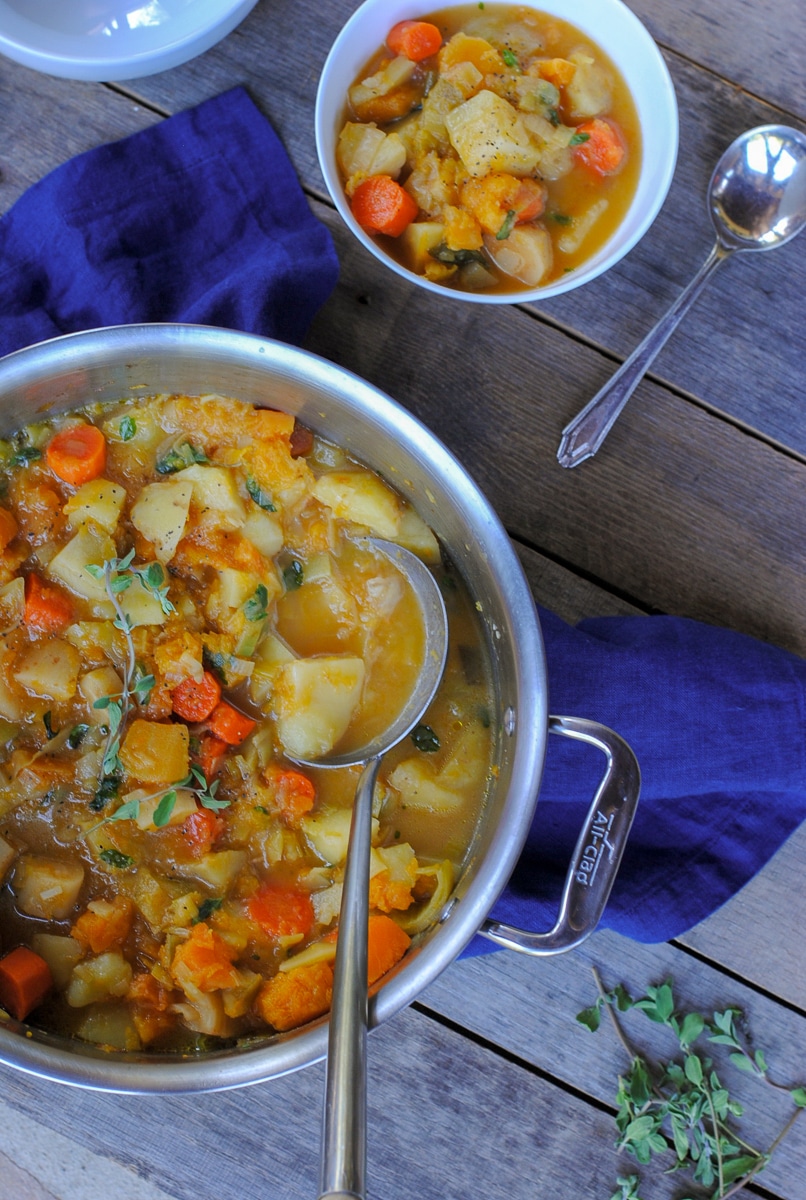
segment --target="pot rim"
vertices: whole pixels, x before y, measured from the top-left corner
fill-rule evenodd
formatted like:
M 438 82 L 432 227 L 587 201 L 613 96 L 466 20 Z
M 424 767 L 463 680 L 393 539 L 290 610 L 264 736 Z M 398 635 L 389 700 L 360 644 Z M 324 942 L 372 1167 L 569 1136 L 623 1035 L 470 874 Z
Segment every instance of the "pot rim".
M 548 727 L 546 660 L 537 612 L 522 566 L 495 511 L 456 458 L 430 430 L 398 402 L 352 372 L 310 352 L 262 336 L 205 326 L 167 322 L 107 327 L 65 335 L 14 352 L 0 359 L 0 411 L 7 397 L 16 402 L 8 431 L 31 419 L 24 407 L 39 403 L 59 412 L 60 394 L 81 385 L 86 404 L 100 396 L 114 367 L 126 376 L 113 395 L 136 388 L 137 371 L 150 359 L 172 367 L 186 358 L 198 370 L 201 362 L 290 383 L 288 410 L 299 414 L 306 406 L 293 391 L 294 380 L 317 393 L 306 422 L 316 428 L 316 416 L 326 418 L 328 396 L 354 412 L 374 431 L 403 445 L 410 462 L 439 481 L 439 487 L 460 502 L 468 536 L 463 553 L 483 558 L 494 601 L 506 619 L 506 629 L 493 615 L 484 621 L 492 655 L 493 643 L 507 650 L 513 673 L 511 727 L 501 735 L 512 743 L 507 791 L 483 854 L 473 852 L 439 928 L 416 947 L 370 999 L 369 1027 L 378 1025 L 412 1002 L 461 952 L 474 936 L 511 875 L 530 827 L 543 767 Z M 328 1022 L 326 1017 L 308 1027 L 246 1048 L 211 1051 L 197 1058 L 104 1051 L 33 1030 L 12 1020 L 0 1023 L 0 1062 L 53 1081 L 107 1091 L 131 1093 L 216 1091 L 262 1082 L 319 1060 L 326 1055 Z M 389 481 L 405 495 L 408 489 L 399 478 Z M 141 384 L 144 395 L 166 390 Z M 74 393 L 60 408 L 77 406 Z M 379 469 L 364 453 L 366 465 Z

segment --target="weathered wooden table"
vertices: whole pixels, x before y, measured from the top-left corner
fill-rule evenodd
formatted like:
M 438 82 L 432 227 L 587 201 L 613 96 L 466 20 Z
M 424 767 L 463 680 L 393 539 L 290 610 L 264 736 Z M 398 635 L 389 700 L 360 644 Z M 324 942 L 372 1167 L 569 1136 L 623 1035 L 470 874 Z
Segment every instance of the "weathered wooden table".
M 5 211 L 27 186 L 74 153 L 127 134 L 237 84 L 244 84 L 283 138 L 316 213 L 332 229 L 342 266 L 340 284 L 312 327 L 306 346 L 369 379 L 416 413 L 460 458 L 489 496 L 521 551 L 537 600 L 571 620 L 594 614 L 661 611 L 724 624 L 806 655 L 806 418 L 803 338 L 806 236 L 770 256 L 739 258 L 720 275 L 660 357 L 596 459 L 571 472 L 554 460 L 560 430 L 638 342 L 699 266 L 713 241 L 703 199 L 711 167 L 724 146 L 745 128 L 772 121 L 804 126 L 803 53 L 806 13 L 802 0 L 760 6 L 749 0 L 630 0 L 669 62 L 680 105 L 680 155 L 672 190 L 651 231 L 619 266 L 582 290 L 543 304 L 486 309 L 428 295 L 384 271 L 343 229 L 325 195 L 313 142 L 313 106 L 319 68 L 354 0 L 261 0 L 246 21 L 217 47 L 180 69 L 128 84 L 86 84 L 50 78 L 0 61 L 0 210 Z M 645 947 L 602 931 L 575 953 L 542 962 L 504 953 L 454 964 L 415 1004 L 370 1036 L 370 1194 L 376 1197 L 607 1200 L 634 1163 L 613 1151 L 616 1078 L 628 1061 L 609 1028 L 591 1036 L 574 1018 L 594 998 L 593 964 L 609 987 L 622 980 L 635 993 L 672 975 L 680 1001 L 691 1007 L 742 1006 L 778 1080 L 806 1081 L 805 828 L 793 837 L 759 876 L 717 914 L 672 944 Z M 0 1199 L 120 1197 L 124 1200 L 306 1198 L 316 1196 L 322 1065 L 233 1094 L 154 1098 L 105 1096 L 46 1084 L 7 1070 L 0 1071 Z M 796 1124 L 750 1190 L 753 1195 L 801 1200 L 806 1196 L 806 1118 Z M 749 1079 L 744 1090 L 758 1144 L 769 1146 L 790 1111 Z M 690 1194 L 678 1178 L 652 1168 L 641 1191 L 646 1200 Z M 659 1055 L 672 1048 L 652 1037 Z

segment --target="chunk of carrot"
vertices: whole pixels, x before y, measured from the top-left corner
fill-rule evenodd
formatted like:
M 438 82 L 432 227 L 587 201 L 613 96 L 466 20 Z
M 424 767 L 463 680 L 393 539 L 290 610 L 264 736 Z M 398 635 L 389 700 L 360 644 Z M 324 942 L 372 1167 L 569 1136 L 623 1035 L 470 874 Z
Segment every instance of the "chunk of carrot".
M 247 911 L 251 919 L 273 938 L 286 937 L 308 933 L 315 923 L 315 914 L 309 894 L 298 888 L 276 884 L 267 883 L 262 885 L 259 889 L 247 902 Z
M 401 55 L 415 62 L 419 62 L 437 53 L 442 45 L 442 35 L 438 27 L 427 21 L 405 20 L 396 24 L 389 32 L 386 43 L 390 51 L 396 55 Z
M 97 478 L 103 473 L 106 462 L 106 441 L 102 432 L 95 426 L 87 424 L 72 427 L 62 430 L 53 437 L 47 447 L 45 454 L 47 465 L 56 476 L 68 484 L 77 486 Z
M 263 772 L 266 783 L 273 789 L 275 801 L 285 819 L 293 824 L 313 808 L 316 796 L 315 786 L 311 779 L 298 770 L 278 767 L 269 767 Z
M 212 846 L 224 829 L 224 822 L 211 809 L 199 808 L 185 819 L 181 826 L 180 832 L 193 857 L 200 857 L 209 852 Z
M 171 965 L 171 974 L 179 984 L 189 982 L 204 992 L 234 987 L 239 982 L 239 973 L 232 963 L 238 952 L 203 921 L 193 926 L 188 939 L 177 946 Z
M 12 513 L 6 508 L 0 507 L 0 552 L 4 551 L 9 544 L 17 534 L 18 530 L 18 524 Z
M 622 167 L 626 154 L 626 149 L 620 130 L 613 122 L 602 118 L 594 118 L 578 125 L 572 139 L 573 152 L 577 160 L 598 175 L 605 176 L 614 174 Z
M 273 1028 L 282 1032 L 299 1026 L 327 1012 L 331 1004 L 333 981 L 333 966 L 328 962 L 317 962 L 295 968 L 286 972 L 279 972 L 263 986 L 257 996 L 256 1007 L 264 1021 Z
M 209 719 L 209 729 L 213 736 L 229 745 L 238 745 L 245 740 L 256 726 L 256 721 L 246 716 L 225 701 L 220 701 L 213 710 Z
M 195 723 L 205 720 L 210 716 L 221 698 L 221 687 L 215 676 L 209 671 L 205 670 L 200 681 L 188 676 L 172 690 L 172 705 L 174 713 L 184 720 Z
M 73 608 L 70 599 L 56 588 L 45 584 L 34 573 L 26 579 L 23 621 L 30 628 L 45 632 L 56 633 L 70 625 L 73 618 Z
M 199 765 L 208 783 L 212 781 L 220 770 L 228 749 L 227 743 L 221 739 L 210 734 L 206 734 L 202 737 L 198 757 Z
M 380 913 L 373 913 L 369 915 L 368 928 L 368 983 L 371 984 L 388 972 L 404 955 L 411 942 L 409 935 L 390 917 Z
M 360 225 L 370 233 L 379 233 L 394 237 L 400 236 L 417 216 L 418 206 L 410 194 L 389 175 L 376 175 L 368 178 L 360 183 L 353 194 L 351 206 L 353 214 Z
M 53 984 L 50 968 L 44 959 L 29 948 L 20 946 L 13 950 L 0 959 L 0 1005 L 18 1020 L 24 1020 L 30 1012 L 42 1002 Z

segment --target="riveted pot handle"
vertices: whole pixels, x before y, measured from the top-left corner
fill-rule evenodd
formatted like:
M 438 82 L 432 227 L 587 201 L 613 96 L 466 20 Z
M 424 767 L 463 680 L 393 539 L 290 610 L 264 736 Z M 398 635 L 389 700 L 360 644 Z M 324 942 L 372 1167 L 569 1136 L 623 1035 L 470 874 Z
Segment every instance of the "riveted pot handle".
M 544 956 L 573 949 L 592 933 L 600 920 L 617 873 L 635 813 L 640 791 L 640 769 L 632 749 L 617 733 L 598 723 L 581 718 L 549 716 L 549 731 L 586 742 L 602 750 L 607 760 L 606 770 L 589 810 L 572 856 L 564 887 L 558 919 L 553 929 L 546 933 L 532 933 L 503 923 L 487 920 L 478 932 L 502 946 L 536 956 Z

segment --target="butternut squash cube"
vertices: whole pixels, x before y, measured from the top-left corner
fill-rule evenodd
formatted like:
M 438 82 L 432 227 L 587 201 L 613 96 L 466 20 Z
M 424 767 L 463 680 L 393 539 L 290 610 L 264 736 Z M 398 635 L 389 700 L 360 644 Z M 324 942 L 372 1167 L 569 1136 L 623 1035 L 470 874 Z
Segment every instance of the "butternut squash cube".
M 120 758 L 128 777 L 145 784 L 170 784 L 187 777 L 189 765 L 189 733 L 185 724 L 164 724 L 136 718 L 131 724 L 121 745 Z

